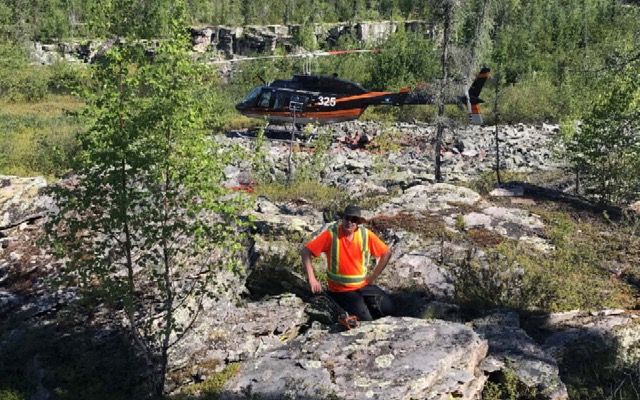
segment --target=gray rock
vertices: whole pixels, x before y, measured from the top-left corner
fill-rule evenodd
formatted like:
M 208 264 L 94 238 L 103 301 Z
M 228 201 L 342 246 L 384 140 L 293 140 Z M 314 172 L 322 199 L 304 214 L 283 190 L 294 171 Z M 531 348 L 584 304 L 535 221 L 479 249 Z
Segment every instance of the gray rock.
M 454 281 L 448 272 L 439 266 L 429 257 L 423 253 L 405 253 L 396 258 L 378 281 L 390 290 L 397 291 L 408 290 L 422 292 L 440 300 L 447 299 L 451 300 L 455 292 Z
M 483 362 L 487 372 L 493 371 L 497 368 L 501 369 L 505 367 L 511 369 L 524 384 L 537 390 L 541 399 L 558 400 L 564 400 L 568 398 L 566 387 L 560 379 L 558 366 L 554 358 L 535 342 L 519 325 L 519 317 L 517 313 L 512 311 L 502 311 L 498 310 L 485 317 L 471 321 L 475 331 L 488 340 L 490 350 L 488 359 Z
M 0 316 L 4 315 L 8 312 L 17 307 L 22 301 L 19 296 L 10 292 L 4 290 L 0 290 Z
M 481 196 L 470 189 L 445 183 L 438 183 L 431 185 L 420 185 L 411 187 L 406 190 L 398 197 L 391 199 L 386 203 L 380 206 L 375 210 L 379 213 L 393 214 L 400 211 L 407 212 L 415 212 L 424 211 L 435 212 L 447 209 L 452 208 L 457 204 L 464 204 L 473 205 L 481 200 Z
M 485 378 L 478 373 L 477 366 L 487 353 L 487 343 L 466 326 L 461 324 L 441 321 L 386 317 L 343 333 L 330 333 L 325 330 L 313 330 L 285 346 L 264 353 L 242 366 L 238 374 L 227 383 L 222 398 L 231 399 L 240 394 L 249 392 L 266 399 L 280 399 L 284 398 L 301 399 L 327 398 L 330 394 L 342 399 L 407 399 L 411 398 L 430 399 L 440 399 L 455 394 L 466 399 L 478 398 Z
M 632 368 L 640 362 L 640 327 L 635 314 L 621 310 L 603 310 L 593 313 L 582 311 L 576 311 L 552 314 L 539 324 L 540 328 L 553 332 L 544 341 L 544 349 L 561 361 L 572 347 L 578 345 L 586 345 L 594 350 L 605 351 L 611 354 L 616 362 L 624 366 L 631 366 Z
M 57 208 L 50 197 L 43 194 L 42 190 L 48 185 L 43 177 L 25 178 L 10 176 L 0 176 L 0 230 L 20 225 L 21 223 L 35 219 L 41 218 L 47 214 L 57 212 Z
M 303 301 L 294 295 L 283 295 L 263 299 L 262 301 L 248 303 L 244 306 L 239 306 L 229 300 L 207 303 L 193 328 L 184 339 L 171 349 L 171 362 L 170 369 L 175 370 L 207 361 L 221 368 L 228 362 L 236 362 L 255 357 L 260 353 L 279 346 L 297 336 L 300 328 L 308 321 Z

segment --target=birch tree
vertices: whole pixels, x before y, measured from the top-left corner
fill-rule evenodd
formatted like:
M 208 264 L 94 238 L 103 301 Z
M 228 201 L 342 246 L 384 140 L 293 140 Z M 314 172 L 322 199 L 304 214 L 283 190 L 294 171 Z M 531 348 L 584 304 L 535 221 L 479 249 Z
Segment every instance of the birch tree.
M 94 119 L 93 125 L 78 138 L 81 149 L 74 161 L 77 184 L 56 186 L 51 192 L 61 210 L 48 224 L 49 237 L 59 254 L 67 257 L 65 276 L 87 293 L 96 293 L 116 312 L 123 313 L 132 341 L 147 364 L 148 396 L 158 399 L 163 393 L 171 349 L 189 330 L 201 311 L 202 300 L 217 295 L 214 289 L 219 270 L 239 268 L 235 254 L 240 248 L 243 225 L 239 218 L 243 197 L 231 196 L 222 184 L 224 178 L 223 167 L 239 155 L 225 149 L 204 129 L 204 105 L 193 95 L 197 89 L 207 84 L 204 72 L 189 59 L 189 40 L 183 27 L 184 3 L 176 2 L 167 27 L 169 35 L 162 40 L 151 58 L 143 45 L 131 38 L 117 38 L 117 43 L 92 70 L 96 93 L 88 98 L 88 116 Z M 178 313 L 189 317 L 177 319 Z

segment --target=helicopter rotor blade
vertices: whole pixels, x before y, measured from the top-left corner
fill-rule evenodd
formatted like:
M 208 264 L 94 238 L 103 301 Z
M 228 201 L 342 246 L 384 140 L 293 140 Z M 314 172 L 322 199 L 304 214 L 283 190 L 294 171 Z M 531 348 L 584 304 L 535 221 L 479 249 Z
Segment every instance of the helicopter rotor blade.
M 324 51 L 320 51 L 298 54 L 275 55 L 251 57 L 236 58 L 225 60 L 213 60 L 209 62 L 212 64 L 225 64 L 256 60 L 265 59 L 299 58 L 311 58 L 325 56 L 329 56 L 345 54 L 360 53 L 368 53 L 381 52 L 381 49 L 360 49 L 356 50 L 346 50 Z

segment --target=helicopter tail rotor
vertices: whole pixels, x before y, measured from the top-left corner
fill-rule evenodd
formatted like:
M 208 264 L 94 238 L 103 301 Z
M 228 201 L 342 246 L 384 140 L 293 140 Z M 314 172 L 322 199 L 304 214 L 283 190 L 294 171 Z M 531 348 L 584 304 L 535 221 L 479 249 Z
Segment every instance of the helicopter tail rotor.
M 482 89 L 486 81 L 490 74 L 490 68 L 486 67 L 483 67 L 476 77 L 470 88 L 465 93 L 465 100 L 470 122 L 472 124 L 480 125 L 483 121 L 480 108 L 480 104 L 484 102 L 479 96 Z

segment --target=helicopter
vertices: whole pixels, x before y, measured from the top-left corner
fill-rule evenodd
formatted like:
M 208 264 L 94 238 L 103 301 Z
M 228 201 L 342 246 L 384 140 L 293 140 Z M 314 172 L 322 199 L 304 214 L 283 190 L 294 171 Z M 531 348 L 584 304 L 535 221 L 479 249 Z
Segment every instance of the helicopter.
M 338 77 L 337 74 L 329 75 L 315 75 L 306 73 L 293 75 L 292 79 L 279 79 L 253 88 L 242 101 L 236 104 L 235 109 L 243 115 L 252 118 L 267 119 L 269 124 L 293 124 L 299 127 L 309 124 L 324 125 L 357 120 L 370 105 L 386 105 L 397 106 L 427 104 L 436 104 L 436 96 L 426 93 L 422 90 L 401 89 L 397 92 L 377 91 L 370 91 L 358 83 Z M 465 91 L 464 95 L 444 100 L 444 104 L 454 104 L 466 106 L 471 124 L 482 124 L 483 120 L 480 111 L 480 104 L 484 102 L 479 96 L 487 78 L 490 74 L 490 68 L 484 66 L 477 75 L 471 86 Z M 311 56 L 333 55 L 356 52 L 377 52 L 381 50 L 345 50 L 311 53 Z M 261 58 L 300 57 L 298 55 L 247 58 L 227 61 L 240 61 Z

